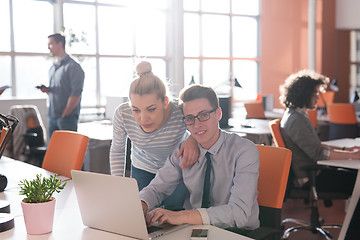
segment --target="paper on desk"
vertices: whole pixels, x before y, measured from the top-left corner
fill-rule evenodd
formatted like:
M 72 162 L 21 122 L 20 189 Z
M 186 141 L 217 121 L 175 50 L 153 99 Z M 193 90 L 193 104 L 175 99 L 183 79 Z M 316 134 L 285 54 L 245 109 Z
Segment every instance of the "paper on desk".
M 356 139 L 350 138 L 346 138 L 342 139 L 339 139 L 327 141 L 324 141 L 321 143 L 330 146 L 341 147 L 339 148 L 345 147 L 350 148 L 348 147 L 360 146 L 360 138 L 354 138 Z

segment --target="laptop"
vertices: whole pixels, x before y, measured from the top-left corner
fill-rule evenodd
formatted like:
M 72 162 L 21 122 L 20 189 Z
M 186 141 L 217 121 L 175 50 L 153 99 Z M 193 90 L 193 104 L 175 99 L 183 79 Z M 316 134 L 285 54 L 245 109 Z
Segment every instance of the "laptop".
M 188 226 L 188 224 L 184 225 L 176 226 L 168 224 L 163 224 L 158 226 L 150 227 L 148 232 L 143 212 L 137 182 L 135 179 L 91 172 L 71 170 L 72 178 L 82 219 L 84 225 L 93 228 L 135 238 L 140 239 L 153 239 L 178 230 Z

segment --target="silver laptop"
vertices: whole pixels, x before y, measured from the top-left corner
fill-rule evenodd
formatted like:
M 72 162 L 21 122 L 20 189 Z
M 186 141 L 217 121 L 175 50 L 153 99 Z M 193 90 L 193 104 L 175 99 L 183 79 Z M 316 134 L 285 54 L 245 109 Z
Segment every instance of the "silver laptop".
M 139 239 L 152 239 L 183 228 L 188 225 L 177 226 L 166 224 L 147 228 L 142 208 L 137 182 L 135 179 L 124 177 L 115 176 L 97 173 L 72 170 L 71 173 L 79 207 L 82 219 L 84 225 L 93 228 L 123 235 Z

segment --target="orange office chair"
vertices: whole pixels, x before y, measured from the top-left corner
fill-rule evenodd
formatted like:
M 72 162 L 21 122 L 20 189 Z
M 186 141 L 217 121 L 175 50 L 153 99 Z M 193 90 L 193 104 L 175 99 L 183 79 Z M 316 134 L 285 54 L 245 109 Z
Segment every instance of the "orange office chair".
M 281 229 L 281 210 L 286 189 L 289 171 L 291 164 L 291 158 L 292 154 L 289 149 L 261 145 L 257 145 L 259 152 L 259 162 L 258 195 L 259 213 L 260 227 L 251 231 L 245 232 L 240 229 L 232 228 L 228 229 L 228 230 L 245 235 L 251 238 L 256 239 L 276 240 L 280 239 Z
M 5 149 L 7 144 L 10 140 L 15 129 L 19 122 L 19 120 L 15 117 L 11 115 L 8 115 L 6 116 L 2 114 L 0 114 L 0 158 L 0 160 Z
M 274 142 L 276 147 L 281 147 L 285 148 L 286 147 L 280 131 L 280 125 L 281 119 L 275 119 L 271 121 L 270 120 L 269 124 L 271 132 L 273 139 Z
M 317 109 L 315 108 L 313 109 L 309 109 L 307 110 L 308 116 L 309 119 L 315 129 L 317 128 Z
M 317 107 L 320 108 L 327 108 L 327 104 L 328 105 L 334 102 L 335 91 L 327 91 L 325 92 L 320 92 L 319 97 L 319 99 L 317 103 Z
M 347 103 L 335 103 L 327 105 L 327 110 L 329 117 L 329 140 L 344 138 L 356 138 L 358 135 L 358 131 L 357 120 L 355 110 L 353 104 Z
M 332 204 L 331 200 L 336 199 L 346 199 L 350 197 L 345 194 L 341 193 L 327 192 L 317 192 L 315 178 L 316 180 L 316 174 L 318 170 L 327 168 L 329 167 L 315 165 L 304 169 L 309 172 L 310 178 L 310 184 L 309 188 L 301 188 L 297 187 L 292 183 L 297 179 L 290 169 L 290 171 L 285 195 L 285 199 L 304 199 L 305 204 L 311 203 L 310 221 L 306 222 L 298 219 L 288 218 L 284 219 L 281 224 L 281 228 L 285 228 L 285 223 L 294 223 L 298 225 L 289 228 L 285 230 L 281 239 L 287 239 L 291 233 L 301 230 L 305 230 L 310 231 L 314 233 L 318 232 L 328 238 L 332 238 L 329 232 L 324 229 L 327 228 L 338 228 L 341 226 L 337 224 L 331 224 L 325 225 L 320 222 L 318 206 L 318 199 L 326 200 L 324 205 L 329 208 Z M 281 119 L 276 119 L 269 122 L 270 127 L 273 138 L 276 146 L 281 146 L 285 147 L 285 143 L 282 137 L 280 127 Z
M 259 157 L 260 163 L 259 168 L 258 191 L 258 195 L 260 228 L 251 231 L 247 236 L 256 239 L 270 239 L 267 237 L 272 236 L 272 239 L 280 239 L 281 227 L 281 211 L 285 194 L 291 162 L 292 153 L 289 149 L 269 146 L 257 145 L 259 152 Z
M 265 115 L 264 107 L 262 102 L 248 102 L 243 104 L 245 108 L 247 113 L 246 118 L 253 118 L 264 119 L 266 118 Z
M 71 178 L 71 170 L 81 170 L 82 166 L 85 156 L 89 140 L 87 136 L 71 131 L 58 130 L 54 132 L 51 138 L 43 161 L 42 168 L 44 169 L 66 177 Z

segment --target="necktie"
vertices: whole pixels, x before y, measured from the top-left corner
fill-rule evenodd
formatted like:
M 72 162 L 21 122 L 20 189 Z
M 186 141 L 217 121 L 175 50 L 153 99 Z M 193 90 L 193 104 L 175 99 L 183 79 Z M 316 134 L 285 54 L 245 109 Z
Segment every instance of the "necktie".
M 204 181 L 203 197 L 202 202 L 202 208 L 207 208 L 209 207 L 210 199 L 210 182 L 211 164 L 211 159 L 210 155 L 211 155 L 208 151 L 205 155 L 205 156 L 207 160 L 206 165 L 206 169 Z

